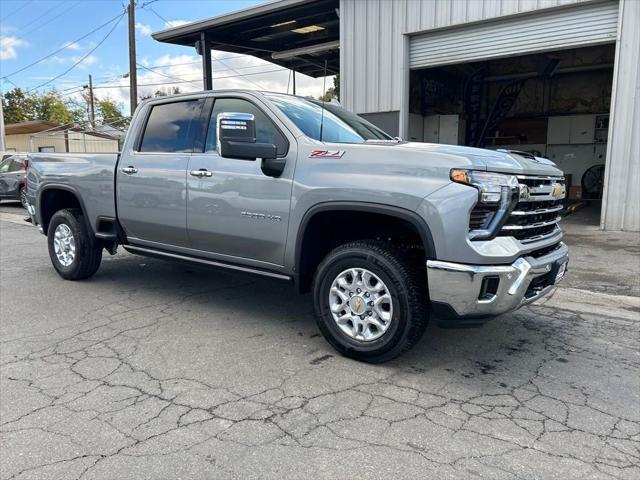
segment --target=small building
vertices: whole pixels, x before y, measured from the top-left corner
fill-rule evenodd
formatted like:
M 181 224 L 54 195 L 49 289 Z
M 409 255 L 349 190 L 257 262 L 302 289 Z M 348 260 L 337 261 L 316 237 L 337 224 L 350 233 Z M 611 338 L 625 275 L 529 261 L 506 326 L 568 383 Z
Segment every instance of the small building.
M 5 135 L 6 151 L 26 152 L 87 153 L 107 153 L 119 151 L 119 140 L 115 135 L 99 132 L 87 131 L 78 127 L 71 127 L 50 121 L 36 120 L 5 125 Z
M 640 0 L 279 0 L 158 32 L 152 36 L 159 41 L 195 47 L 202 55 L 204 88 L 213 88 L 210 49 L 253 55 L 309 76 L 340 73 L 340 103 L 391 133 L 408 140 L 526 151 L 554 160 L 566 173 L 572 200 L 586 199 L 600 211 L 600 225 L 603 229 L 640 231 L 640 22 Z

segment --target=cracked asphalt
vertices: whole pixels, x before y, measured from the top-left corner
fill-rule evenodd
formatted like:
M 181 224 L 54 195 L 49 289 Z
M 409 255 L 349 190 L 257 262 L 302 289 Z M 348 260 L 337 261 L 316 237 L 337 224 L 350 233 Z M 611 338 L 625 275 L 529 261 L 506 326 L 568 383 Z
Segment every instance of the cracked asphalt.
M 385 365 L 366 365 L 337 356 L 316 330 L 310 296 L 297 296 L 287 284 L 242 274 L 204 270 L 123 253 L 105 257 L 99 274 L 87 281 L 73 283 L 60 280 L 49 263 L 44 237 L 34 228 L 0 218 L 0 478 L 7 479 L 162 479 L 343 478 L 640 479 L 640 306 L 637 299 L 565 287 L 546 303 L 500 317 L 479 330 L 443 330 L 430 326 L 423 340 L 408 354 Z M 2 212 L 21 213 L 3 205 Z

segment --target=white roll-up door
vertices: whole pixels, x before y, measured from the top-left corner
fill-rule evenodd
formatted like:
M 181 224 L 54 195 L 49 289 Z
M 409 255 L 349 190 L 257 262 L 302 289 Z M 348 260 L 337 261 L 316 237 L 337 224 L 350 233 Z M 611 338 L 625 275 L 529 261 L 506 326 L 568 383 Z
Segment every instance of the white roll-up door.
M 570 8 L 559 8 L 536 13 L 482 22 L 476 24 L 413 35 L 410 40 L 410 68 L 423 68 L 439 65 L 463 63 L 501 57 L 584 46 L 615 42 L 618 18 L 618 0 L 604 2 L 582 3 Z

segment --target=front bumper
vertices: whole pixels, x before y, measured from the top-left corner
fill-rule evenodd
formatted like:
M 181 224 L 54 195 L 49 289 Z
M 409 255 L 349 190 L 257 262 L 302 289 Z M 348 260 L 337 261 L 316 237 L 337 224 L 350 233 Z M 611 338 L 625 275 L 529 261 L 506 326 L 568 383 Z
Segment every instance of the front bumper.
M 435 308 L 436 316 L 475 319 L 499 315 L 516 309 L 523 305 L 533 302 L 555 289 L 556 279 L 560 265 L 568 263 L 568 247 L 561 242 L 558 248 L 538 258 L 530 256 L 519 257 L 512 265 L 487 266 L 483 265 L 470 265 L 432 260 L 427 261 L 429 291 L 430 299 Z

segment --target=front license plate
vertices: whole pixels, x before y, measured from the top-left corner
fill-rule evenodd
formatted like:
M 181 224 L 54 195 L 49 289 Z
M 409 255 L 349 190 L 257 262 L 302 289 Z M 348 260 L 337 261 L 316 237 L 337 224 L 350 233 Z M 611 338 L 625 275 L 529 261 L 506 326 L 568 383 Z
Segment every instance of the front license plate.
M 567 263 L 566 261 L 561 264 L 560 265 L 557 272 L 554 283 L 556 284 L 562 280 L 562 279 L 565 275 L 567 267 Z

